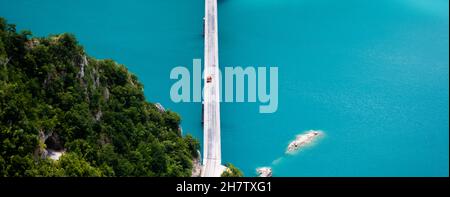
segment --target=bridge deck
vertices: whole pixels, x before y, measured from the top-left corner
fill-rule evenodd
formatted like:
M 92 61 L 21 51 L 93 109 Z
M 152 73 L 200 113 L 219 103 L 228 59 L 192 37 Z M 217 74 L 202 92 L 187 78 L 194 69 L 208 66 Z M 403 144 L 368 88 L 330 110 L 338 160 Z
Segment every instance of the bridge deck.
M 205 19 L 204 23 L 205 27 L 204 31 L 205 41 L 204 51 L 205 55 L 204 60 L 205 69 L 204 70 L 205 75 L 204 98 L 204 126 L 204 137 L 203 168 L 201 176 L 206 177 L 219 177 L 225 168 L 225 167 L 221 165 L 221 151 L 220 128 L 220 113 L 219 72 L 218 49 L 218 33 L 217 0 L 205 0 Z M 212 77 L 209 82 L 208 77 Z

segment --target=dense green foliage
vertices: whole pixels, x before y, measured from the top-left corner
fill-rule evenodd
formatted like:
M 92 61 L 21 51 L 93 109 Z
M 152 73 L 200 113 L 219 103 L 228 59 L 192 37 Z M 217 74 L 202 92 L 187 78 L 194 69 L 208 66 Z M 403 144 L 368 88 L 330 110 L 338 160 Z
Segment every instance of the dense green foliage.
M 123 65 L 119 65 L 111 60 L 99 60 L 86 56 L 83 49 L 72 35 L 68 34 L 57 35 L 44 38 L 33 38 L 28 30 L 18 33 L 14 25 L 7 24 L 5 20 L 0 17 L 0 176 L 191 176 L 192 158 L 196 156 L 199 143 L 190 136 L 182 137 L 179 127 L 180 117 L 174 112 L 160 110 L 153 104 L 146 102 L 143 92 L 143 86 Z M 48 150 L 65 152 L 58 161 L 50 159 L 46 156 Z
M 227 169 L 222 173 L 221 177 L 242 177 L 244 176 L 242 172 L 236 167 L 233 164 L 229 163 L 226 165 Z

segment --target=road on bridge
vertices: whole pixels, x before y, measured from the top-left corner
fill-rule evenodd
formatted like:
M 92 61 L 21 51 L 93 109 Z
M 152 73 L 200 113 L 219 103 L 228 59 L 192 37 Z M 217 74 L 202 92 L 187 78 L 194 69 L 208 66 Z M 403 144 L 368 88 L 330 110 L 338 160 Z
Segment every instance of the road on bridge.
M 205 19 L 204 23 L 205 27 L 204 33 L 205 39 L 204 56 L 204 71 L 205 75 L 204 98 L 203 102 L 204 112 L 203 120 L 204 124 L 204 136 L 203 167 L 201 175 L 203 177 L 219 177 L 225 168 L 225 167 L 221 165 L 221 150 L 220 127 L 220 111 L 219 72 L 218 49 L 218 28 L 217 5 L 217 0 L 205 0 Z

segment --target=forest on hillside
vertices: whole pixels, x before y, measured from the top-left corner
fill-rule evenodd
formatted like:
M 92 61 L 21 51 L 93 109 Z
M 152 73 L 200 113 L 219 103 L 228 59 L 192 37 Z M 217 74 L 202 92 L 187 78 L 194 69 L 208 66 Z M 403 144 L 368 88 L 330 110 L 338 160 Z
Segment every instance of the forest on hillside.
M 176 113 L 159 108 L 154 104 L 147 102 L 143 92 L 143 86 L 134 75 L 129 72 L 126 67 L 111 60 L 99 60 L 87 55 L 74 36 L 70 34 L 53 35 L 46 37 L 33 37 L 30 31 L 17 32 L 15 25 L 8 24 L 5 19 L 0 18 L 0 177 L 23 176 L 169 176 L 183 177 L 191 176 L 193 158 L 198 157 L 199 142 L 190 135 L 183 136 L 179 127 L 181 119 Z M 52 159 L 50 155 L 57 153 L 62 155 L 56 159 Z

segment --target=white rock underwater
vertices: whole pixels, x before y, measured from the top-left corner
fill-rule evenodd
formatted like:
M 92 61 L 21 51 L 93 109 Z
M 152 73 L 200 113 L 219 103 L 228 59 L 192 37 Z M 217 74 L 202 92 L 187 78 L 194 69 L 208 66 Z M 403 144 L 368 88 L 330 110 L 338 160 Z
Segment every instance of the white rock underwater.
M 319 137 L 323 135 L 323 132 L 319 130 L 311 130 L 304 133 L 305 134 L 300 134 L 296 136 L 296 139 L 291 142 L 288 146 L 286 150 L 286 154 L 291 154 L 296 152 L 302 148 L 310 144 Z
M 268 167 L 260 167 L 262 168 L 257 168 L 257 170 L 256 170 L 259 177 L 272 177 L 272 168 Z
M 261 167 L 256 169 L 256 174 L 257 172 L 258 177 L 272 177 L 273 173 L 272 167 L 273 166 L 279 164 L 288 155 L 292 155 L 299 151 L 301 149 L 315 142 L 319 137 L 324 136 L 324 132 L 320 130 L 310 130 L 300 134 L 298 134 L 294 140 L 290 142 L 287 148 L 286 149 L 285 154 L 287 154 L 276 159 L 272 162 L 272 166 L 271 166 L 269 167 Z

